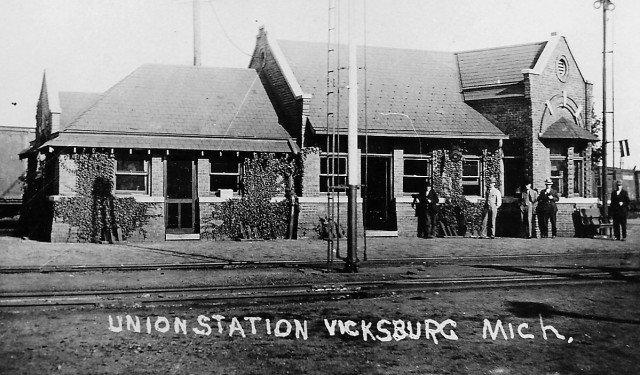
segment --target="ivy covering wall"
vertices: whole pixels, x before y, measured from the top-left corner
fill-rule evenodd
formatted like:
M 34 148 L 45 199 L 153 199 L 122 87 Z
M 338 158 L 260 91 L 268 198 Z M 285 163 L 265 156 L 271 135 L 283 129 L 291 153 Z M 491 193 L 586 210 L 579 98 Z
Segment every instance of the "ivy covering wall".
M 433 151 L 432 156 L 434 161 L 433 166 L 433 188 L 440 197 L 444 197 L 445 201 L 440 207 L 439 218 L 443 223 L 457 227 L 458 233 L 463 234 L 471 231 L 478 232 L 481 226 L 484 207 L 484 202 L 471 202 L 463 195 L 462 170 L 464 158 L 452 158 L 449 150 L 438 149 Z M 501 180 L 500 169 L 501 153 L 499 149 L 492 152 L 484 150 L 481 176 L 484 186 L 488 186 L 490 178 L 495 177 L 499 186 Z
M 74 170 L 69 170 L 76 175 L 75 197 L 63 197 L 54 205 L 54 216 L 70 225 L 69 234 L 69 240 L 74 237 L 80 242 L 94 242 L 111 241 L 115 239 L 125 240 L 131 237 L 136 232 L 146 237 L 145 226 L 153 215 L 148 214 L 149 209 L 154 203 L 138 202 L 132 197 L 117 197 L 113 195 L 115 156 L 105 153 L 97 152 L 67 155 L 59 155 L 63 159 L 70 158 L 76 166 Z M 62 168 L 67 168 L 66 163 L 60 162 Z
M 252 158 L 246 158 L 243 163 L 243 185 L 244 189 L 242 197 L 212 204 L 212 215 L 208 218 L 203 218 L 203 224 L 201 228 L 202 237 L 210 239 L 235 239 L 248 238 L 271 239 L 288 237 L 288 231 L 295 214 L 292 210 L 296 195 L 294 185 L 300 169 L 298 160 L 287 156 L 278 158 L 271 154 L 257 154 Z M 272 198 L 283 194 L 285 199 L 280 201 L 272 202 Z

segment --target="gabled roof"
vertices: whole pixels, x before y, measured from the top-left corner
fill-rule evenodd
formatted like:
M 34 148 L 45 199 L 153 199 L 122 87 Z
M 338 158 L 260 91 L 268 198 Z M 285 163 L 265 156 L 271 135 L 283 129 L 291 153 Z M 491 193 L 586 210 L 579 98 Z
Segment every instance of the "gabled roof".
M 561 118 L 548 127 L 540 137 L 542 139 L 576 139 L 590 141 L 598 141 L 597 136 L 576 125 L 570 120 L 562 116 Z
M 140 137 L 163 137 L 162 146 L 150 147 L 150 142 L 140 138 L 136 141 L 130 140 L 127 147 L 162 148 L 175 149 L 185 148 L 185 141 L 179 138 L 189 139 L 186 143 L 197 144 L 211 142 L 201 150 L 224 148 L 229 142 L 220 142 L 221 139 L 273 140 L 286 147 L 274 147 L 280 152 L 291 151 L 288 133 L 280 126 L 275 112 L 255 70 L 249 69 L 154 65 L 143 65 L 99 97 L 87 95 L 61 94 L 61 98 L 68 106 L 68 112 L 62 114 L 64 130 L 59 133 L 58 137 L 47 142 L 45 146 L 83 146 L 79 141 L 89 136 L 101 137 L 105 140 L 122 135 L 134 135 Z M 88 142 L 99 144 L 99 140 Z M 85 137 L 77 137 L 83 133 Z M 264 146 L 270 150 L 275 148 Z
M 523 80 L 523 69 L 533 69 L 537 61 L 547 44 L 546 40 L 545 42 L 534 43 L 503 47 L 470 51 L 456 53 L 457 60 L 460 72 L 461 85 L 463 90 L 491 86 L 517 83 Z
M 359 122 L 359 132 L 363 134 L 366 124 L 369 135 L 403 136 L 420 136 L 440 138 L 507 138 L 502 132 L 484 117 L 464 102 L 461 95 L 455 56 L 451 53 L 375 47 L 359 47 L 359 65 L 365 66 L 364 55 L 366 51 L 366 81 L 364 69 L 359 69 Z M 304 93 L 311 94 L 310 118 L 311 126 L 316 133 L 326 133 L 327 103 L 327 44 L 321 43 L 278 41 L 279 46 Z M 348 89 L 340 89 L 339 127 L 343 130 L 347 128 Z M 348 75 L 346 71 L 340 71 L 340 87 L 347 87 Z M 340 46 L 341 65 L 346 65 L 347 48 Z M 367 116 L 365 125 L 365 103 Z

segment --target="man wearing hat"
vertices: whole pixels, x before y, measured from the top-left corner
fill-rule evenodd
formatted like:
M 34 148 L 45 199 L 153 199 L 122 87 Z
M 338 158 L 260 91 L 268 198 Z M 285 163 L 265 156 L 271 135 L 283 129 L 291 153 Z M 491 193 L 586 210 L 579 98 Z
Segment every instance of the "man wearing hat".
M 610 214 L 613 220 L 614 235 L 617 241 L 618 240 L 626 241 L 626 228 L 629 204 L 630 202 L 627 191 L 622 188 L 622 181 L 618 180 L 616 183 L 616 189 L 611 194 L 611 205 Z
M 532 188 L 531 182 L 527 181 L 523 187 L 525 188 L 520 191 L 520 205 L 522 229 L 525 233 L 525 238 L 530 238 L 534 237 L 534 226 L 535 210 L 537 205 L 538 191 Z
M 495 238 L 496 230 L 496 220 L 498 209 L 502 203 L 502 196 L 499 190 L 495 187 L 496 181 L 495 177 L 491 177 L 489 183 L 489 188 L 486 193 L 482 225 L 481 234 L 481 238 L 486 238 L 488 233 L 488 229 L 490 229 L 490 238 Z
M 423 190 L 422 188 L 418 194 L 412 195 L 413 201 L 411 205 L 415 210 L 415 215 L 418 219 L 417 236 L 423 238 L 431 238 L 435 237 L 436 220 L 438 199 L 439 200 L 437 193 L 433 190 L 429 179 L 426 179 Z
M 437 194 L 433 189 L 430 181 L 427 178 L 426 183 L 426 205 L 427 223 L 426 238 L 432 238 L 436 236 L 436 226 L 438 207 L 439 198 Z
M 552 188 L 553 183 L 551 179 L 547 178 L 545 181 L 545 189 L 540 192 L 538 196 L 538 205 L 537 209 L 541 238 L 548 238 L 548 223 L 551 222 L 551 226 L 552 238 L 555 238 L 557 234 L 556 220 L 557 208 L 556 202 L 560 201 L 557 191 Z

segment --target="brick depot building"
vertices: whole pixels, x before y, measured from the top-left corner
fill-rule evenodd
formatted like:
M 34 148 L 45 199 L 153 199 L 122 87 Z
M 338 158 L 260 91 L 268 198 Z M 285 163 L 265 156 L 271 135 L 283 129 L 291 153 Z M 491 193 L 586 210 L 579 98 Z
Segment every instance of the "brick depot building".
M 112 186 L 116 197 L 134 197 L 136 201 L 153 203 L 153 217 L 146 226 L 146 238 L 150 240 L 164 240 L 172 237 L 188 239 L 199 238 L 199 217 L 209 217 L 211 203 L 220 202 L 239 194 L 242 160 L 256 153 L 286 154 L 299 151 L 278 120 L 255 70 L 247 69 L 152 65 L 143 65 L 104 93 L 57 92 L 44 77 L 37 112 L 36 138 L 31 148 L 21 155 L 28 159 L 31 187 L 22 213 L 33 213 L 25 215 L 27 236 L 52 241 L 75 241 L 74 230 L 56 216 L 51 208 L 62 198 L 76 195 L 78 191 L 74 154 L 94 154 L 100 152 L 108 154 L 113 164 Z
M 30 176 L 46 175 L 43 185 L 32 190 L 30 202 L 53 204 L 64 196 L 73 196 L 77 188 L 72 155 L 103 150 L 113 158 L 113 194 L 153 203 L 156 211 L 146 228 L 148 239 L 199 238 L 200 218 L 207 216 L 210 204 L 241 195 L 242 159 L 256 152 L 283 154 L 304 153 L 303 176 L 297 189 L 300 206 L 298 226 L 309 233 L 333 206 L 346 219 L 346 196 L 329 188 L 346 182 L 347 73 L 337 68 L 338 61 L 328 61 L 327 43 L 273 41 L 262 27 L 248 69 L 241 69 L 144 65 L 102 94 L 56 92 L 44 78 L 38 107 L 36 141 L 22 156 L 28 159 Z M 546 42 L 456 53 L 367 47 L 359 49 L 359 60 L 366 69 L 359 69 L 359 145 L 362 192 L 358 211 L 360 229 L 402 236 L 415 235 L 416 219 L 411 208 L 411 198 L 425 178 L 431 178 L 445 199 L 451 191 L 460 191 L 472 202 L 483 197 L 489 178 L 495 177 L 506 201 L 498 217 L 500 235 L 517 235 L 515 191 L 527 179 L 541 189 L 546 178 L 551 178 L 562 197 L 558 208 L 559 235 L 572 236 L 574 232 L 571 216 L 573 209 L 598 205 L 592 191 L 590 161 L 591 143 L 597 139 L 590 133 L 591 85 L 584 79 L 564 37 L 554 36 Z M 49 217 L 30 215 L 26 226 L 32 236 L 53 241 L 74 241 L 69 226 L 49 213 Z
M 571 214 L 576 208 L 597 206 L 591 187 L 591 143 L 598 139 L 589 132 L 592 107 L 592 85 L 584 79 L 564 37 L 553 35 L 548 41 L 521 45 L 454 53 L 367 47 L 358 49 L 358 60 L 365 69 L 359 69 L 358 129 L 361 160 L 361 181 L 366 187 L 360 197 L 366 202 L 362 214 L 366 229 L 387 231 L 391 235 L 415 235 L 416 220 L 410 207 L 412 193 L 416 193 L 420 182 L 429 176 L 445 195 L 456 182 L 469 200 L 482 199 L 490 177 L 496 177 L 506 202 L 498 217 L 498 235 L 517 234 L 515 193 L 525 180 L 530 180 L 536 188 L 543 188 L 545 179 L 550 177 L 561 196 L 558 215 L 559 235 L 574 236 Z M 333 59 L 326 43 L 276 41 L 262 28 L 259 33 L 250 66 L 257 70 L 281 122 L 302 149 L 315 148 L 320 152 L 307 156 L 302 187 L 300 222 L 315 222 L 318 216 L 327 215 L 329 182 L 343 185 L 346 177 L 347 75 Z M 462 178 L 453 179 L 442 165 L 452 162 L 461 164 Z M 348 56 L 343 45 L 335 50 L 342 56 Z

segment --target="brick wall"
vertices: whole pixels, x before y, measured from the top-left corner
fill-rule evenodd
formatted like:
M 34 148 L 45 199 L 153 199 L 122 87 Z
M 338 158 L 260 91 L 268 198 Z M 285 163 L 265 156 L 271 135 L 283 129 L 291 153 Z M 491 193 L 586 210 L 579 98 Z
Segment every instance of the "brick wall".
M 590 116 L 592 105 L 592 85 L 583 79 L 565 41 L 561 38 L 544 69 L 538 75 L 530 71 L 524 73 L 524 97 L 491 99 L 469 102 L 472 107 L 482 114 L 511 138 L 524 140 L 525 173 L 527 178 L 532 179 L 534 187 L 543 187 L 545 179 L 551 177 L 549 144 L 542 143 L 539 137 L 558 117 L 560 110 L 565 117 L 572 118 L 571 111 L 578 111 L 582 109 L 579 124 L 589 131 L 591 124 Z M 580 153 L 584 156 L 585 176 L 585 189 L 583 195 L 588 197 L 592 194 L 589 181 L 591 176 L 588 166 L 590 165 L 591 150 L 590 146 Z M 556 75 L 556 64 L 559 56 L 565 56 L 569 66 L 569 75 L 563 83 Z M 573 168 L 572 159 L 566 158 L 569 163 L 568 185 L 573 185 Z M 555 109 L 555 116 L 551 116 L 547 102 L 562 103 L 559 109 Z M 571 142 L 564 141 L 565 147 L 573 146 Z M 568 96 L 566 102 L 563 96 Z
M 299 204 L 298 231 L 298 238 L 303 237 L 317 238 L 317 234 L 314 230 L 320 222 L 318 219 L 330 216 L 328 213 L 328 206 L 326 197 L 319 196 L 311 198 L 299 197 Z M 339 221 L 346 234 L 348 224 L 347 209 L 348 205 L 347 196 L 341 195 L 339 204 L 337 202 L 334 206 L 334 220 Z M 362 200 L 358 198 L 357 209 L 357 229 L 358 237 L 362 237 L 364 232 L 363 221 Z
M 150 172 L 151 176 L 150 191 L 150 195 L 157 197 L 164 196 L 164 158 L 161 156 L 153 156 L 151 160 L 151 168 Z
M 534 163 L 533 168 L 534 182 L 535 186 L 541 186 L 544 180 L 550 176 L 550 168 L 549 151 L 546 146 L 538 139 L 537 135 L 542 133 L 554 122 L 558 120 L 560 115 L 573 120 L 572 112 L 579 112 L 579 124 L 589 131 L 591 123 L 590 110 L 592 106 L 591 85 L 585 81 L 578 68 L 577 62 L 573 58 L 565 40 L 561 38 L 547 65 L 539 75 L 531 73 L 526 74 L 529 82 L 529 94 L 531 105 L 531 115 L 534 153 L 533 157 Z M 564 82 L 555 75 L 558 58 L 562 56 L 566 57 L 569 74 Z M 590 152 L 586 152 L 584 166 L 590 165 Z M 566 147 L 572 146 L 572 142 L 564 142 Z M 574 175 L 568 174 L 568 180 L 572 181 Z M 591 191 L 586 190 L 585 195 L 590 196 Z M 552 106 L 553 114 L 549 110 L 548 105 Z
M 307 197 L 316 197 L 320 195 L 320 183 L 319 179 L 320 169 L 320 157 L 319 153 L 313 152 L 307 154 L 304 160 L 303 167 L 302 186 L 301 188 L 302 196 Z
M 210 160 L 207 158 L 199 158 L 197 162 L 197 192 L 198 197 L 202 197 L 215 196 L 215 192 L 210 192 L 210 169 L 211 171 Z
M 415 210 L 411 206 L 413 199 L 410 197 L 406 197 L 402 198 L 395 198 L 395 204 L 397 220 L 397 224 L 398 236 L 403 237 L 411 237 L 417 235 L 417 218 L 415 215 Z
M 393 149 L 393 163 L 392 167 L 393 179 L 393 197 L 403 197 L 403 186 L 404 164 L 404 149 Z

